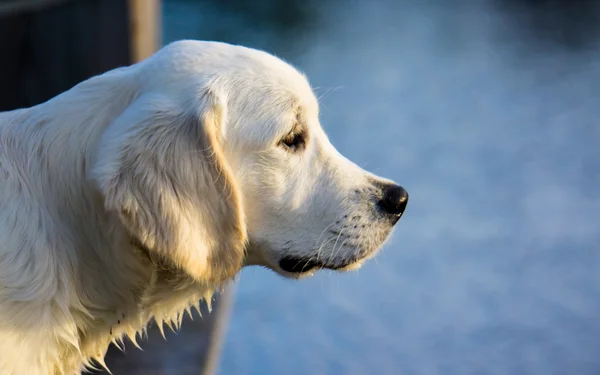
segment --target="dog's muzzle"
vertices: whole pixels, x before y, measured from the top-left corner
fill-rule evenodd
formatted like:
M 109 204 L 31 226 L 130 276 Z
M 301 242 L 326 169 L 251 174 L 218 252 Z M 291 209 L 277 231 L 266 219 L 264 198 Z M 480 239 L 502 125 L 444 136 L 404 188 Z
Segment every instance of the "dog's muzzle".
M 310 256 L 306 257 L 290 256 L 285 257 L 279 260 L 278 265 L 280 269 L 288 273 L 295 274 L 307 273 L 319 269 L 342 270 L 350 268 L 355 264 L 360 264 L 360 262 L 369 256 L 370 251 L 363 249 L 350 257 L 337 261 L 324 261 L 320 260 L 316 257 Z M 403 214 L 407 206 L 409 195 L 407 191 L 401 186 L 394 184 L 386 184 L 380 186 L 381 190 L 380 198 L 376 202 L 376 206 L 380 214 L 388 218 L 392 227 L 396 224 Z

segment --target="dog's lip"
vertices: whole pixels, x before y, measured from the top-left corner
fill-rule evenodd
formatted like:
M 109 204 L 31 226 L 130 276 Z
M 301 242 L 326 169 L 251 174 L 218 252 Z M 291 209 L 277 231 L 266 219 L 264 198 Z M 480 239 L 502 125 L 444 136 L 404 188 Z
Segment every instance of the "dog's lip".
M 260 266 L 265 267 L 287 278 L 302 279 L 314 275 L 317 271 L 325 269 L 342 272 L 359 269 L 365 261 L 373 256 L 377 252 L 361 252 L 340 262 L 328 261 L 315 261 L 315 257 L 307 256 L 285 256 L 282 258 L 267 256 L 263 253 L 254 251 L 247 251 L 245 262 L 244 266 Z
M 280 269 L 287 273 L 294 274 L 298 274 L 313 273 L 315 270 L 326 269 L 337 271 L 345 271 L 359 268 L 362 264 L 362 259 L 349 259 L 339 263 L 324 262 L 322 261 L 316 260 L 310 257 L 305 257 L 287 256 L 279 260 L 278 265 Z

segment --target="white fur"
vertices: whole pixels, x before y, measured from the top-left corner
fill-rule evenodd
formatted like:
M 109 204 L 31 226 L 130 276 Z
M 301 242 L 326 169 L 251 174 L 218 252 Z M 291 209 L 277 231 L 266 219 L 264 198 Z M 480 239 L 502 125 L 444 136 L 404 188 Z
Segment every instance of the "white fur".
M 312 272 L 286 273 L 277 264 L 284 255 L 314 257 L 339 268 L 354 268 L 380 248 L 393 226 L 373 209 L 374 200 L 381 194 L 372 181 L 387 182 L 367 173 L 340 155 L 330 144 L 318 121 L 318 105 L 306 78 L 289 65 L 264 52 L 215 42 L 181 41 L 169 45 L 144 62 L 97 76 L 38 106 L 0 114 L 0 373 L 4 375 L 77 374 L 94 358 L 100 365 L 109 343 L 126 335 L 134 340 L 150 320 L 180 323 L 183 312 L 235 275 L 245 265 L 260 264 L 289 277 L 301 277 Z M 307 134 L 306 150 L 291 153 L 278 143 L 298 122 Z

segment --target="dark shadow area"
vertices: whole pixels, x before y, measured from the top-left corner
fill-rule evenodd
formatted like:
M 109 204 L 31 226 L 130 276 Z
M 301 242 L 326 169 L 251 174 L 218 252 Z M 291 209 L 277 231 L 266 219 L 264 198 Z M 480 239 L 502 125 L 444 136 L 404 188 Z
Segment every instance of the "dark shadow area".
M 534 39 L 536 43 L 544 44 L 550 47 L 561 48 L 576 51 L 593 47 L 599 43 L 600 19 L 600 2 L 593 0 L 494 0 L 495 7 L 514 20 L 515 26 L 519 28 L 518 33 L 522 39 Z
M 87 0 L 85 1 L 65 1 L 33 12 L 11 13 L 4 16 L 0 15 L 0 88 L 0 111 L 32 106 L 45 101 L 86 79 L 114 68 L 129 64 L 129 40 L 122 35 L 127 35 L 128 11 L 125 1 L 105 0 Z

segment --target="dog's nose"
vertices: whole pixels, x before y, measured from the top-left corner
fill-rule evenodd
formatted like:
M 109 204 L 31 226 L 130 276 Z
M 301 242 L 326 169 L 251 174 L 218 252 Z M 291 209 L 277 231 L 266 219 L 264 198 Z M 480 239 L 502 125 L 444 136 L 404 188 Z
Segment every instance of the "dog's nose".
M 407 191 L 403 187 L 394 184 L 390 184 L 383 187 L 383 197 L 378 203 L 381 209 L 382 209 L 387 213 L 398 217 L 404 212 L 407 205 L 408 200 L 409 196 Z

